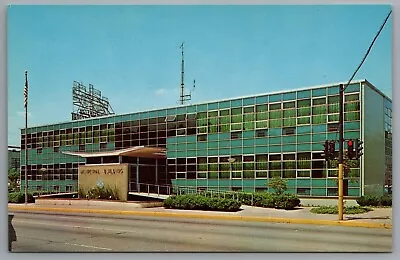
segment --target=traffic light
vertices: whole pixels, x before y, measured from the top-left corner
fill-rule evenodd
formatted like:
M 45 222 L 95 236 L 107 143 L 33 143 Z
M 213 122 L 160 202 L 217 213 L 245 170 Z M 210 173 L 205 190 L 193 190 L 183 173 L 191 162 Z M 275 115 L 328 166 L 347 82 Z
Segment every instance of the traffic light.
M 348 147 L 347 151 L 347 155 L 349 159 L 354 159 L 355 157 L 355 153 L 353 140 L 348 140 L 347 143 L 347 147 Z
M 323 156 L 327 162 L 328 160 L 329 162 L 330 157 L 331 157 L 329 153 L 329 142 L 330 141 L 326 140 L 324 146 L 324 151 Z
M 336 153 L 335 148 L 335 141 L 330 141 L 329 144 L 329 153 L 330 159 L 334 159 L 335 157 L 335 151 Z
M 362 145 L 363 143 L 364 142 L 358 139 L 356 139 L 355 142 L 355 159 L 358 159 L 363 155 L 362 151 L 363 149 Z

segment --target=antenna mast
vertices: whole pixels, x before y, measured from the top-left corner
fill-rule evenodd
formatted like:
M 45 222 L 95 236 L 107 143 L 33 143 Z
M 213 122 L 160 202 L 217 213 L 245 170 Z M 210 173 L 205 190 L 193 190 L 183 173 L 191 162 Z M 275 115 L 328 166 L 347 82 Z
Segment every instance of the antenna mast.
M 190 101 L 191 99 L 191 90 L 189 94 L 185 94 L 184 89 L 184 44 L 183 41 L 180 47 L 181 49 L 181 55 L 182 59 L 181 64 L 181 87 L 180 102 L 182 106 L 185 102 L 186 101 Z M 195 87 L 195 81 L 194 79 L 193 86 L 193 90 Z

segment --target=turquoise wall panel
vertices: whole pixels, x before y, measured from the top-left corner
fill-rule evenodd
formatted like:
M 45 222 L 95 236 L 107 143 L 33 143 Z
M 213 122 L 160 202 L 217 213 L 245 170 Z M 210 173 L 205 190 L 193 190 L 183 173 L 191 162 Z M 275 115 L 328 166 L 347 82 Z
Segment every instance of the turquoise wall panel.
M 267 189 L 268 184 L 268 180 L 266 179 L 255 179 L 254 184 L 255 186 L 260 187 L 266 187 Z
M 257 154 L 264 154 L 269 153 L 269 147 L 267 146 L 256 146 L 254 151 L 256 155 Z
M 243 100 L 243 104 L 244 106 L 253 105 L 255 104 L 255 99 L 254 97 L 250 97 L 248 98 L 244 98 Z
M 326 94 L 326 88 L 320 88 L 316 89 L 313 89 L 312 92 L 312 96 L 314 97 L 325 96 Z
M 288 93 L 284 93 L 283 96 L 283 100 L 285 101 L 292 100 L 296 99 L 296 92 L 290 92 Z
M 208 182 L 208 186 L 219 186 L 219 181 L 214 179 L 209 179 Z
M 297 129 L 297 134 L 307 133 L 311 133 L 311 126 L 298 126 Z
M 239 147 L 234 147 L 236 148 L 231 148 L 231 154 L 234 155 L 241 155 L 243 152 L 243 148 Z
M 288 145 L 283 145 L 282 148 L 282 152 L 296 152 L 296 145 L 286 144 Z
M 237 147 L 242 146 L 242 140 L 232 140 L 231 143 L 232 148 L 233 147 Z
M 238 107 L 242 106 L 242 99 L 238 99 L 234 100 L 231 100 L 231 107 Z
M 243 138 L 254 138 L 255 134 L 255 132 L 253 131 L 244 131 L 243 134 Z
M 243 147 L 243 154 L 254 154 L 255 152 L 255 147 Z
M 197 182 L 197 186 L 207 186 L 208 180 L 206 180 L 198 179 Z
M 209 149 L 208 151 L 208 155 L 211 156 L 215 156 L 219 154 L 219 153 L 218 149 Z
M 223 101 L 219 103 L 219 108 L 221 109 L 226 108 L 230 108 L 230 101 Z
M 358 188 L 349 188 L 348 191 L 348 196 L 357 196 L 357 197 L 361 196 L 360 189 Z
M 256 97 L 256 104 L 263 104 L 268 103 L 268 96 L 260 96 Z
M 272 102 L 277 102 L 282 100 L 282 94 L 273 94 L 269 96 L 269 100 L 270 104 Z
M 300 187 L 311 187 L 311 179 L 297 179 L 297 186 Z
M 234 179 L 235 180 L 231 180 L 232 186 L 242 186 L 243 182 L 244 181 L 240 180 Z
M 190 157 L 196 157 L 197 155 L 197 151 L 195 150 L 188 150 L 187 152 L 187 156 Z
M 219 155 L 231 155 L 231 149 L 227 148 L 220 148 L 219 151 Z
M 324 188 L 312 188 L 311 191 L 311 195 L 314 196 L 326 196 L 326 189 Z
M 311 90 L 301 90 L 303 91 L 298 91 L 297 94 L 297 98 L 299 99 L 306 98 L 310 98 L 311 96 Z
M 243 146 L 254 146 L 254 139 L 246 139 L 244 140 L 243 141 Z
M 327 179 L 327 187 L 338 187 L 336 180 L 337 179 Z
M 281 151 L 281 147 L 280 145 L 277 145 L 273 146 L 269 146 L 269 152 L 272 153 L 280 153 Z
M 223 179 L 219 180 L 219 186 L 223 186 L 227 187 L 231 185 L 231 181 L 226 179 Z
M 311 181 L 312 187 L 326 187 L 326 179 L 312 179 Z

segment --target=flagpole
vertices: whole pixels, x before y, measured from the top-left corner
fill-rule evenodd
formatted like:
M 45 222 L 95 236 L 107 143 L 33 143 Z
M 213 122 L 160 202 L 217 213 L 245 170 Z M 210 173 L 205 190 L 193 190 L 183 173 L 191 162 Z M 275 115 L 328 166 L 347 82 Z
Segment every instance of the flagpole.
M 28 141 L 27 131 L 28 127 L 27 112 L 28 112 L 27 108 L 28 98 L 28 87 L 27 72 L 25 69 L 25 81 L 24 96 L 25 116 L 25 204 L 29 203 L 28 202 L 28 195 L 27 197 L 28 191 L 28 181 L 27 177 L 28 165 L 28 149 L 27 145 Z

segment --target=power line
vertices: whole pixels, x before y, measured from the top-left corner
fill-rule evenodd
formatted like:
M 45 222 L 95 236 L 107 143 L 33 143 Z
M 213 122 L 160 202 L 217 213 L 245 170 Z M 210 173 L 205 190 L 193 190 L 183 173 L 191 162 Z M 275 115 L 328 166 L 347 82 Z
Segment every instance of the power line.
M 353 79 L 358 71 L 359 70 L 366 59 L 373 46 L 375 42 L 385 25 L 392 12 L 392 10 L 390 10 L 390 11 L 385 19 L 383 24 L 381 26 L 379 30 L 373 40 L 368 49 L 361 62 L 353 74 L 350 79 L 344 87 L 343 90 L 344 92 L 345 90 Z M 337 139 L 337 135 L 339 131 L 339 128 L 336 132 L 336 135 L 335 140 Z
M 361 62 L 354 73 L 353 74 L 350 79 L 344 87 L 343 91 L 345 90 L 350 83 L 351 81 L 354 77 L 364 62 L 373 46 L 376 40 L 383 28 L 387 21 L 389 17 L 392 12 L 392 10 L 391 9 L 387 16 L 384 22 L 381 26 L 378 32 L 374 38 L 368 49 Z

